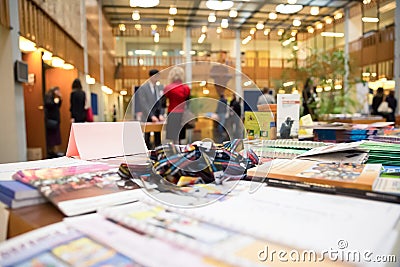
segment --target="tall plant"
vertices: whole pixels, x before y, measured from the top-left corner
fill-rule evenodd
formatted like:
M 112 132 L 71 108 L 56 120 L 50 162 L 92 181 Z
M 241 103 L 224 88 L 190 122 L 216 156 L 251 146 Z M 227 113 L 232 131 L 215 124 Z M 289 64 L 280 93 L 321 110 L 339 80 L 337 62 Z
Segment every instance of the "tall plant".
M 311 54 L 308 58 L 308 62 L 307 66 L 298 68 L 298 72 L 306 74 L 307 77 L 314 77 L 317 88 L 321 88 L 322 91 L 318 93 L 318 102 L 314 110 L 320 118 L 323 114 L 329 114 L 348 113 L 355 110 L 357 104 L 354 100 L 355 98 L 350 89 L 355 82 L 350 80 L 347 80 L 348 88 L 344 88 L 346 67 L 346 63 L 344 51 L 338 50 L 324 52 L 320 52 L 316 50 L 311 50 Z

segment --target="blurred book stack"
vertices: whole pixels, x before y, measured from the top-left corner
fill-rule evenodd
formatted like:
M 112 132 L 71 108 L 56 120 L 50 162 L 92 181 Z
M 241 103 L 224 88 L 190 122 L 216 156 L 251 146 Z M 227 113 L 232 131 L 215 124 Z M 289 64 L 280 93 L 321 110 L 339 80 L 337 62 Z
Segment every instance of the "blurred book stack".
M 38 190 L 32 187 L 18 181 L 0 181 L 0 201 L 10 208 L 14 209 L 43 203 L 47 201 L 41 194 Z
M 400 144 L 371 141 L 366 141 L 360 145 L 360 149 L 365 149 L 369 151 L 369 157 L 367 163 L 375 163 L 388 164 L 396 166 L 400 166 Z
M 345 127 L 343 128 L 314 128 L 314 140 L 317 141 L 337 143 L 348 142 L 352 142 L 357 141 L 366 140 L 373 136 L 377 134 L 377 129 L 350 129 Z

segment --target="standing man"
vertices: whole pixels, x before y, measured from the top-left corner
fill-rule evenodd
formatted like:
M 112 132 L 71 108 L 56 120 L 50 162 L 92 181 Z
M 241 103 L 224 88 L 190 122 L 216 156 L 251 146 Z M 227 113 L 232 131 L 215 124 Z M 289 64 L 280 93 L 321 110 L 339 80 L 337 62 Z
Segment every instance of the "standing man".
M 158 75 L 159 71 L 155 69 L 149 70 L 149 80 L 138 89 L 136 97 L 138 97 L 138 103 L 140 103 L 140 111 L 138 114 L 141 119 L 140 120 L 144 122 L 161 122 L 165 120 L 163 116 L 164 112 L 160 99 L 163 94 L 163 87 L 158 81 Z M 161 132 L 154 132 L 154 147 L 161 145 Z M 150 142 L 150 133 L 145 133 L 145 138 L 146 144 L 149 149 L 153 148 Z
M 217 132 L 216 141 L 217 143 L 221 143 L 226 140 L 227 136 L 226 130 L 225 129 L 225 125 L 227 109 L 228 105 L 227 104 L 227 100 L 224 96 L 224 94 L 221 94 L 220 97 L 217 107 L 216 113 L 218 116 Z

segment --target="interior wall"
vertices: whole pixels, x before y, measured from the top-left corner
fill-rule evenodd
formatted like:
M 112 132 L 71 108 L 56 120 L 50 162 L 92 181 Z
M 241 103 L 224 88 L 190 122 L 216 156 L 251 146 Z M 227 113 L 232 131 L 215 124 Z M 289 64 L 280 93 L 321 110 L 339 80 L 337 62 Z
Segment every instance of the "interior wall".
M 43 99 L 42 66 L 41 53 L 37 51 L 31 53 L 23 54 L 22 59 L 28 63 L 28 68 L 29 74 L 34 74 L 34 83 L 30 85 L 24 83 L 25 115 L 26 132 L 27 148 L 40 148 L 42 157 L 45 158 L 47 155 L 46 142 L 45 123 L 44 104 Z
M 0 163 L 20 161 L 26 160 L 25 128 L 23 132 L 17 130 L 19 129 L 18 124 L 23 124 L 24 114 L 22 86 L 16 87 L 13 77 L 14 77 L 13 68 L 14 61 L 12 52 L 10 53 L 13 49 L 10 30 L 0 26 L 0 82 L 0 99 L 2 100 L 0 116 L 0 125 L 2 125 L 0 144 Z M 20 152 L 21 146 L 24 151 Z
M 58 68 L 50 68 L 45 71 L 46 87 L 46 91 L 53 87 L 58 86 L 62 95 L 62 104 L 60 110 L 61 121 L 60 123 L 61 141 L 60 150 L 65 152 L 68 144 L 69 137 L 71 124 L 70 119 L 71 119 L 70 110 L 70 94 L 72 90 L 72 83 L 74 79 L 78 77 L 78 72 L 76 69 L 70 70 L 66 70 Z
M 66 1 L 62 0 L 53 0 L 49 1 L 39 0 L 33 0 L 60 25 L 78 42 L 82 45 L 81 34 L 81 2 L 86 0 L 70 0 Z

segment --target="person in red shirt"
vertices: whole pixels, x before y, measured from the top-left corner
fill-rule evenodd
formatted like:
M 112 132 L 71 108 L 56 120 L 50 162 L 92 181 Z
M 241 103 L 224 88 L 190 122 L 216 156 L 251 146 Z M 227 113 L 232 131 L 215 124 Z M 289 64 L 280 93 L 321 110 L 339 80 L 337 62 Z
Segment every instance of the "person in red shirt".
M 178 144 L 180 140 L 185 138 L 185 129 L 181 126 L 183 113 L 185 109 L 185 101 L 189 99 L 190 93 L 190 88 L 185 84 L 183 84 L 184 76 L 184 72 L 183 68 L 179 67 L 175 67 L 170 70 L 168 77 L 170 84 L 164 88 L 164 97 L 169 101 L 168 110 L 168 115 L 166 132 L 166 138 L 172 140 L 176 144 Z

